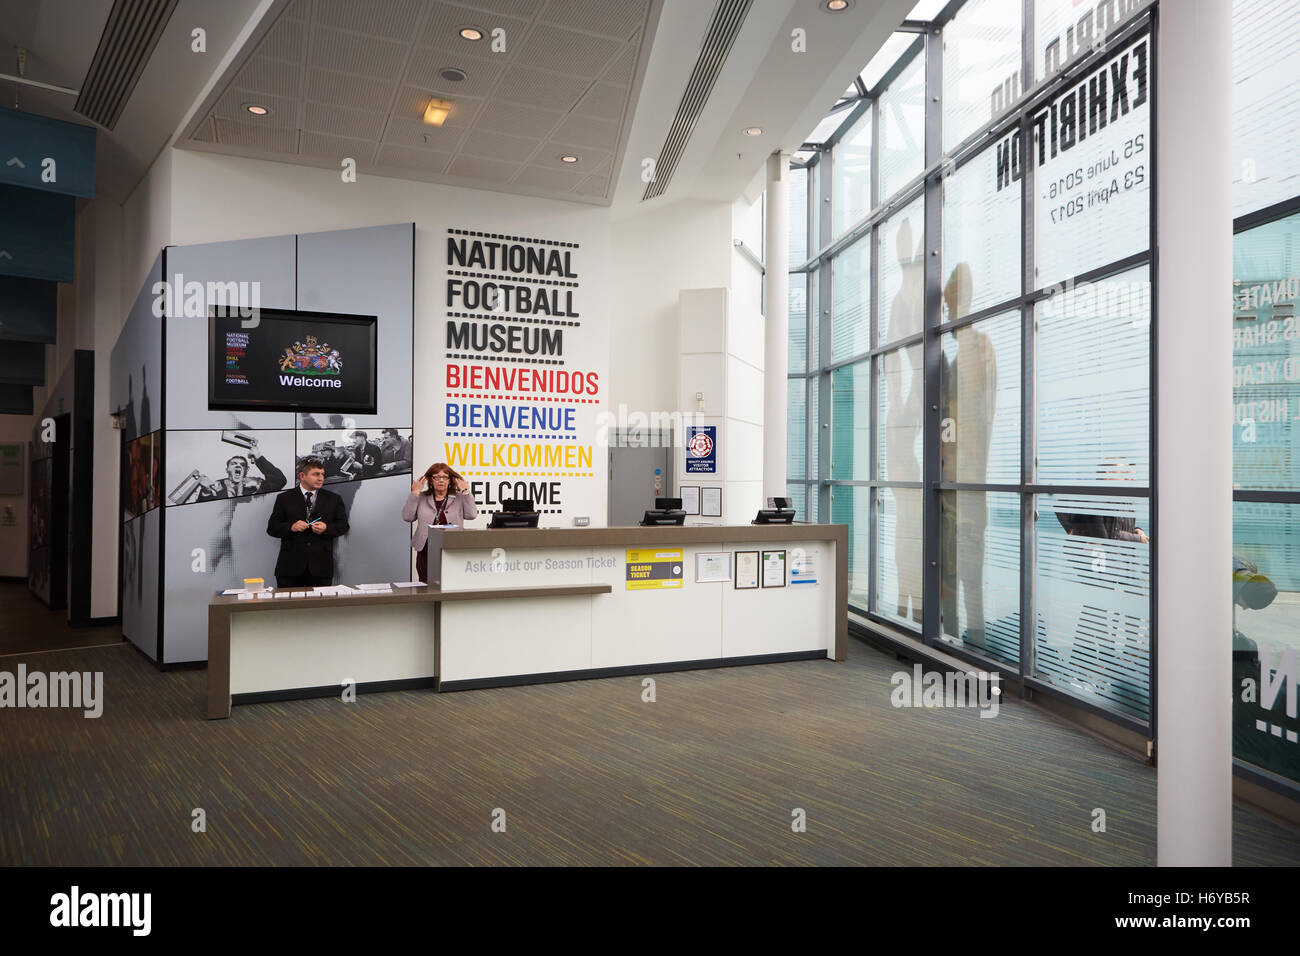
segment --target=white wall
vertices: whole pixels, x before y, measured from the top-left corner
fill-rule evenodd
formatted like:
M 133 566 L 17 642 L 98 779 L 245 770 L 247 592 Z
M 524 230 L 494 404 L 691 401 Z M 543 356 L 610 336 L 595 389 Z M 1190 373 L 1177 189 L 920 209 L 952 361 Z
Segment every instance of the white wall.
M 676 390 L 678 353 L 677 334 L 680 292 L 686 289 L 727 287 L 730 281 L 731 205 L 718 202 L 681 201 L 615 222 L 611 232 L 611 311 L 610 408 L 615 411 L 624 402 L 630 411 L 695 411 L 678 408 Z
M 163 247 L 172 242 L 173 200 L 173 149 L 164 149 L 146 175 L 121 207 L 120 269 L 122 278 L 117 310 L 119 330 L 132 306 L 137 293 L 156 257 Z

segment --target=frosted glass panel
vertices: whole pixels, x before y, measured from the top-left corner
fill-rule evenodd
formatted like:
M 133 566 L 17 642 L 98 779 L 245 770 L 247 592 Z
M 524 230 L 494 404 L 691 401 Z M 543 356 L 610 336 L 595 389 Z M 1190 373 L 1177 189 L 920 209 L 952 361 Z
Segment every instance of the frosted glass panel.
M 1042 483 L 1078 484 L 1120 482 L 1143 485 L 1149 481 L 1149 340 L 1150 292 L 1147 269 L 1143 267 L 1094 284 L 1079 287 L 1040 303 L 1036 308 L 1038 327 L 1035 397 L 1038 411 L 1038 480 Z
M 1094 68 L 1031 117 L 1035 174 L 1034 232 L 1036 285 L 1041 288 L 1149 248 L 1151 71 L 1150 36 L 1143 36 L 1108 55 Z
M 880 196 L 883 203 L 902 187 L 921 173 L 924 165 L 924 119 L 925 95 L 924 54 L 915 56 L 880 98 L 880 133 L 881 145 L 880 168 Z
M 1234 356 L 1234 482 L 1242 488 L 1300 490 L 1300 333 L 1296 326 L 1296 301 L 1300 293 L 1300 216 L 1294 216 L 1236 235 L 1234 242 L 1233 350 Z
M 923 353 L 920 344 L 881 355 L 877 360 L 881 366 L 877 398 L 878 420 L 878 466 L 880 479 L 892 481 L 921 481 L 924 387 L 922 371 Z
M 1035 627 L 1036 673 L 1045 680 L 1104 706 L 1144 720 L 1149 719 L 1150 547 L 1143 539 L 1149 526 L 1147 499 L 1102 497 L 1042 496 L 1037 501 L 1035 588 L 1037 606 Z
M 787 456 L 787 477 L 797 479 L 806 477 L 806 442 L 807 430 L 806 379 L 801 378 L 788 380 Z
M 821 332 L 823 320 L 820 309 L 820 279 L 819 272 L 814 271 L 808 274 L 808 293 L 810 321 L 809 326 L 810 345 L 809 352 L 809 370 L 821 367 Z
M 1235 0 L 1233 7 L 1233 212 L 1234 218 L 1300 195 L 1300 45 L 1300 5 L 1291 0 Z
M 866 360 L 843 367 L 832 372 L 831 433 L 831 478 L 841 480 L 865 480 L 869 479 L 870 429 L 870 363 Z
M 1255 700 L 1243 701 L 1240 693 L 1234 694 L 1233 747 L 1235 757 L 1294 780 L 1300 780 L 1300 761 L 1297 757 L 1300 722 L 1293 706 L 1288 712 L 1288 693 L 1271 691 L 1280 684 L 1279 675 L 1284 673 L 1287 691 L 1298 676 L 1294 662 L 1300 659 L 1300 506 L 1289 504 L 1238 502 L 1234 505 L 1233 618 L 1233 686 L 1240 689 L 1248 678 L 1261 690 Z
M 990 147 L 943 180 L 943 229 L 944 321 L 949 321 L 1018 296 L 1021 291 L 1021 205 L 1019 188 L 996 189 L 997 171 L 997 150 Z
M 831 316 L 832 362 L 867 352 L 869 348 L 871 237 L 869 233 L 838 255 L 832 262 L 832 312 Z
M 804 372 L 807 368 L 808 337 L 807 320 L 807 275 L 802 273 L 790 273 L 788 283 L 788 371 L 792 373 Z
M 855 123 L 834 148 L 832 168 L 833 200 L 833 235 L 839 237 L 854 223 L 865 217 L 871 208 L 871 159 L 872 115 L 869 109 Z
M 879 226 L 880 301 L 879 305 L 880 325 L 879 344 L 885 344 L 921 332 L 923 316 L 924 216 L 924 199 L 918 198 Z
M 830 490 L 831 498 L 831 523 L 844 524 L 849 527 L 849 602 L 864 608 L 868 606 L 869 564 L 869 508 L 871 489 L 866 487 L 832 486 Z
M 942 492 L 940 497 L 941 567 L 941 627 L 943 641 L 1015 666 L 1019 660 L 1020 503 L 1017 494 L 973 492 Z
M 820 375 L 810 378 L 810 399 L 808 420 L 811 427 L 811 434 L 809 444 L 809 477 L 815 480 L 821 478 L 820 450 L 825 430 L 819 427 L 820 414 Z
M 946 152 L 995 117 L 1002 114 L 1020 96 L 1022 9 L 1021 0 L 968 0 L 943 31 L 943 147 Z
M 1105 0 L 1080 4 L 1079 0 L 1034 0 L 1034 76 L 1040 81 L 1056 73 L 1093 47 L 1094 41 L 1104 38 L 1148 5 L 1145 0 Z
M 789 265 L 793 269 L 808 260 L 808 169 L 801 168 L 789 170 L 788 191 Z
M 879 488 L 879 498 L 876 609 L 879 614 L 915 630 L 920 630 L 922 615 L 922 492 L 918 489 Z
M 940 397 L 940 441 L 942 481 L 973 483 L 1018 483 L 1020 479 L 1021 405 L 1020 356 L 1020 313 L 1016 311 L 981 320 L 945 334 L 942 339 L 944 359 L 941 368 Z

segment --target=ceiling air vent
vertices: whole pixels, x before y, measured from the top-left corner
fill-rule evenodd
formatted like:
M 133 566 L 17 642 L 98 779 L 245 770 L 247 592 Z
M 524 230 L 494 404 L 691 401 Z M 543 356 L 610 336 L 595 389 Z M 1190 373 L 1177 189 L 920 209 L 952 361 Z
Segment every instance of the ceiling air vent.
M 655 163 L 655 177 L 648 185 L 642 197 L 643 201 L 659 196 L 665 191 L 693 131 L 694 126 L 712 91 L 736 37 L 751 6 L 753 0 L 720 0 L 673 122 Z
M 106 128 L 113 129 L 174 10 L 178 0 L 116 0 L 110 12 L 97 49 L 74 108 L 76 112 Z

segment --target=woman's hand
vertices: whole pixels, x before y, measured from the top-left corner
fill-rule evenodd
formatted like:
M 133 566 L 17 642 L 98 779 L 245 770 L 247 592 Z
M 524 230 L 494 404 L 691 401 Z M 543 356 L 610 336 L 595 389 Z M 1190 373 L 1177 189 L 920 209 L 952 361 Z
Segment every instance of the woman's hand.
M 464 479 L 458 477 L 455 482 L 458 492 L 463 493 L 469 491 L 469 483 Z
M 422 475 L 413 483 L 411 489 L 412 493 L 419 493 L 423 491 L 427 481 L 427 476 Z

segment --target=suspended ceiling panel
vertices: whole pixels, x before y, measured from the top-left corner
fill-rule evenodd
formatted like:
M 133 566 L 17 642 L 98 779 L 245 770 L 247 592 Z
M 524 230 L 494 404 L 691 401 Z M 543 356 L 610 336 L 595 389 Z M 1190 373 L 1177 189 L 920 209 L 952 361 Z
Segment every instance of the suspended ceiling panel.
M 619 167 L 661 0 L 498 0 L 458 3 L 447 0 L 294 0 L 277 5 L 177 141 L 179 147 L 338 170 L 346 157 L 356 160 L 358 172 L 609 205 L 612 198 L 612 171 Z M 451 103 L 451 113 L 440 128 L 422 122 L 426 106 L 434 99 Z M 474 43 L 459 36 L 461 28 L 481 29 L 485 38 Z M 249 103 L 269 109 L 260 117 L 247 110 Z M 448 69 L 463 72 L 464 79 L 447 79 Z M 577 164 L 560 161 L 563 155 L 578 157 Z

